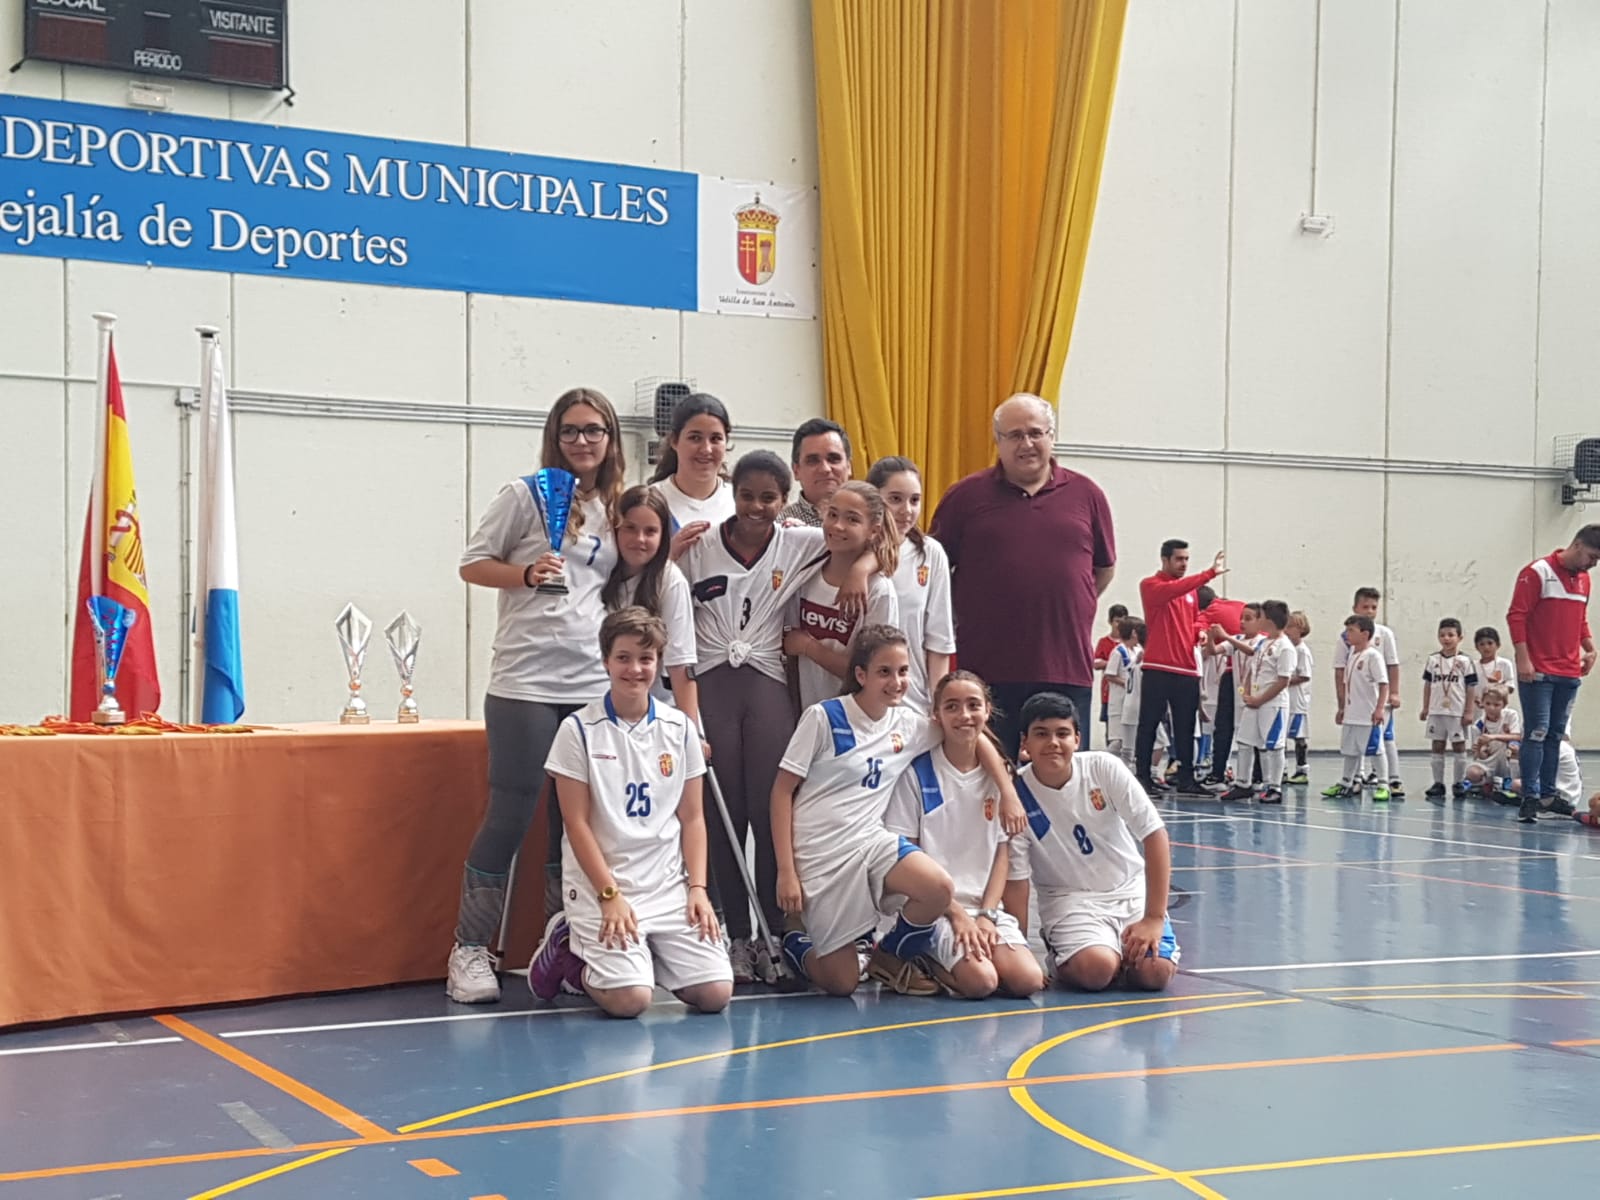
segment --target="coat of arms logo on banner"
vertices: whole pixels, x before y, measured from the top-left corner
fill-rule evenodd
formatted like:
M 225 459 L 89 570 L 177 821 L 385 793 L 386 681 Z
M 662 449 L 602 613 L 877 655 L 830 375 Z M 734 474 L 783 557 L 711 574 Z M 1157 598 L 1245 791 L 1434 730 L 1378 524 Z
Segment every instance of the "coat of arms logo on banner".
M 738 269 L 742 278 L 752 285 L 765 284 L 774 275 L 776 263 L 776 237 L 780 216 L 777 211 L 761 202 L 760 194 L 756 193 L 754 201 L 740 208 L 734 213 L 737 227 L 736 244 Z

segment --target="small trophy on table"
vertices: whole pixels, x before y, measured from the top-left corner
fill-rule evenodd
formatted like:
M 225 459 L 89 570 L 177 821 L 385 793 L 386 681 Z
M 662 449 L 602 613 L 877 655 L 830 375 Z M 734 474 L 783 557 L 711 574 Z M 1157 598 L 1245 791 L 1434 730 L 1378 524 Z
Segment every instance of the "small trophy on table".
M 372 629 L 372 622 L 361 610 L 352 604 L 347 604 L 336 620 L 335 627 L 340 640 L 348 676 L 348 699 L 340 717 L 340 724 L 368 724 L 370 719 L 366 703 L 361 694 L 362 683 L 361 674 Z
M 413 680 L 420 637 L 420 625 L 404 610 L 385 628 L 385 636 L 401 681 L 401 700 L 397 715 L 398 724 L 419 723 L 419 710 L 413 695 Z
M 571 506 L 577 482 L 576 476 L 562 468 L 541 468 L 532 475 L 532 495 L 552 552 L 561 554 L 570 516 Z M 538 585 L 535 590 L 540 593 L 565 594 L 570 590 L 564 578 L 559 575 Z
M 116 699 L 116 679 L 129 631 L 137 621 L 138 613 L 107 596 L 91 596 L 87 603 L 93 629 L 101 696 L 99 704 L 92 714 L 93 724 L 105 726 L 123 725 L 127 717 Z

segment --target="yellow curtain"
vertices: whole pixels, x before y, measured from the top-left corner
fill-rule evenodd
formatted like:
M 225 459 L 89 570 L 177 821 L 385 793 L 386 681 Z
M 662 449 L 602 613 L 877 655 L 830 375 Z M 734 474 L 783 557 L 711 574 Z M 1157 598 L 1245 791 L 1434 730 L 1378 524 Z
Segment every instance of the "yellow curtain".
M 1127 0 L 812 0 L 822 211 L 822 271 L 827 409 L 855 437 L 856 474 L 884 454 L 906 454 L 922 465 L 928 513 L 948 484 L 994 460 L 989 413 L 1007 394 L 1027 390 L 1057 400 L 1094 211 Z

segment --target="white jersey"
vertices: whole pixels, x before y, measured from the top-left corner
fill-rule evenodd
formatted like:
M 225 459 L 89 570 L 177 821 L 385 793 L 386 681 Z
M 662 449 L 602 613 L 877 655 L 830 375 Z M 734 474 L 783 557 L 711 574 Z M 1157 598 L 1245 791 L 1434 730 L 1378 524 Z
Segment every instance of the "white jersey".
M 1461 717 L 1466 714 L 1468 698 L 1476 689 L 1477 679 L 1475 664 L 1469 656 L 1459 653 L 1452 655 L 1436 652 L 1428 657 L 1423 674 L 1424 682 L 1430 685 L 1427 717 Z
M 1073 755 L 1071 779 L 1060 789 L 1046 787 L 1036 779 L 1033 764 L 1023 767 L 1015 783 L 1027 815 L 1028 827 L 1010 842 L 1009 879 L 1033 879 L 1043 894 L 1070 892 L 1113 898 L 1143 897 L 1145 868 L 1142 841 L 1165 825 L 1147 795 L 1122 760 L 1106 752 L 1085 751 Z
M 847 651 L 856 633 L 863 625 L 880 623 L 898 627 L 898 606 L 893 581 L 880 574 L 874 574 L 869 581 L 866 612 L 859 619 L 845 614 L 837 605 L 838 588 L 817 572 L 810 578 L 793 598 L 786 619 L 787 626 L 801 630 L 831 650 Z M 799 658 L 798 665 L 800 705 L 804 708 L 841 694 L 847 682 L 809 658 Z M 911 658 L 918 657 L 913 649 Z
M 924 535 L 921 551 L 908 539 L 901 543 L 899 563 L 893 582 L 899 612 L 898 627 L 907 635 L 911 661 L 911 681 L 906 701 L 927 712 L 930 708 L 932 687 L 939 681 L 927 679 L 927 657 L 929 653 L 952 655 L 956 652 L 951 594 L 951 577 L 946 551 L 935 538 Z
M 1232 667 L 1237 689 L 1237 698 L 1241 700 L 1253 691 L 1253 663 L 1257 653 L 1266 640 L 1264 635 L 1257 634 L 1247 637 L 1242 634 L 1239 640 L 1245 641 L 1250 648 L 1248 652 L 1235 649 L 1232 653 Z
M 603 501 L 596 497 L 582 504 L 583 533 L 568 532 L 560 551 L 565 557 L 564 578 L 570 590 L 563 594 L 542 593 L 533 588 L 497 588 L 497 621 L 487 693 L 494 696 L 552 704 L 579 703 L 605 694 L 608 684 L 599 649 L 598 630 L 605 615 L 600 593 L 617 560 L 615 541 Z M 516 479 L 502 487 L 490 503 L 460 558 L 461 565 L 492 559 L 524 567 L 552 549 L 535 505 L 528 477 Z
M 1110 686 L 1107 690 L 1107 702 L 1108 724 L 1113 730 L 1113 736 L 1121 736 L 1115 732 L 1116 727 L 1128 721 L 1127 713 L 1131 704 L 1136 719 L 1138 711 L 1138 700 L 1130 692 L 1136 677 L 1136 663 L 1137 647 L 1130 649 L 1126 643 L 1119 643 L 1110 652 L 1104 674 L 1107 678 L 1121 681 L 1123 686 Z
M 1577 807 L 1584 803 L 1582 781 L 1579 761 L 1573 745 L 1563 737 L 1559 745 L 1558 771 L 1555 784 L 1556 796 Z
M 729 546 L 727 522 L 708 532 L 681 557 L 678 564 L 690 582 L 694 605 L 698 658 L 694 673 L 698 679 L 719 665 L 750 666 L 780 682 L 787 682 L 781 650 L 786 608 L 791 597 L 827 562 L 820 529 L 775 527 L 764 549 L 752 561 L 745 561 Z
M 586 783 L 590 791 L 589 824 L 618 888 L 641 918 L 662 914 L 651 910 L 651 897 L 677 910 L 684 903 L 680 886 L 685 875 L 678 810 L 686 781 L 702 776 L 706 769 L 698 736 L 681 711 L 652 701 L 644 719 L 632 725 L 618 717 L 608 695 L 583 707 L 560 724 L 545 766 L 549 773 Z M 568 888 L 577 890 L 576 909 L 582 911 L 598 907 L 596 891 L 563 836 L 563 878 Z
M 1499 719 L 1491 721 L 1485 716 L 1480 716 L 1473 724 L 1474 738 L 1489 736 L 1500 736 L 1521 737 L 1522 727 L 1519 711 L 1508 707 L 1503 709 Z M 1505 744 L 1514 745 L 1519 743 L 1512 742 Z
M 911 770 L 902 775 L 890 800 L 884 823 L 890 831 L 912 839 L 952 876 L 955 903 L 969 909 L 980 907 L 993 869 L 998 848 L 1008 840 L 998 818 L 998 788 L 982 766 L 966 772 L 956 770 L 940 746 L 916 757 Z
M 1303 640 L 1295 649 L 1296 653 L 1295 675 L 1305 678 L 1305 682 L 1292 685 L 1290 689 L 1290 715 L 1309 715 L 1311 707 L 1312 687 L 1311 682 L 1314 664 L 1313 654 L 1309 643 Z
M 1369 646 L 1379 652 L 1381 661 L 1388 667 L 1399 667 L 1400 661 L 1396 640 L 1392 628 L 1377 622 Z M 1342 631 L 1335 647 L 1334 670 L 1346 671 L 1351 655 L 1351 651 L 1346 632 Z
M 1286 685 L 1264 708 L 1272 710 L 1287 710 L 1290 700 L 1287 682 L 1295 675 L 1297 657 L 1295 647 L 1285 634 L 1272 637 L 1262 636 L 1250 661 L 1252 695 L 1261 693 L 1280 680 Z
M 1374 724 L 1381 690 L 1388 681 L 1387 669 L 1380 652 L 1372 644 L 1348 659 L 1345 667 L 1346 695 L 1343 725 L 1368 726 Z
M 668 641 L 661 654 L 657 681 L 651 691 L 658 701 L 672 703 L 672 694 L 666 683 L 668 668 L 691 666 L 698 660 L 694 626 L 692 599 L 688 582 L 676 565 L 668 562 L 660 583 L 658 615 L 666 626 Z M 635 575 L 624 582 L 618 608 L 634 604 L 640 577 Z
M 689 496 L 678 487 L 672 477 L 651 483 L 650 487 L 660 495 L 666 503 L 672 518 L 672 527 L 668 534 L 675 533 L 684 526 L 700 521 L 710 522 L 712 528 L 703 536 L 711 536 L 722 522 L 735 515 L 735 503 L 731 484 L 726 480 L 719 481 L 717 488 L 708 498 L 702 500 Z
M 1490 686 L 1498 687 L 1506 692 L 1508 700 L 1515 695 L 1517 680 L 1516 670 L 1512 661 L 1502 656 L 1498 656 L 1489 662 L 1479 660 L 1474 664 L 1477 678 L 1474 694 L 1475 699 L 1481 707 L 1483 692 Z
M 870 721 L 853 696 L 833 698 L 804 709 L 779 766 L 802 779 L 793 801 L 793 847 L 797 870 L 805 874 L 808 866 L 823 863 L 858 846 L 864 837 L 883 830 L 883 815 L 896 783 L 915 758 L 943 740 L 939 729 L 928 717 L 902 705 L 890 708 L 880 720 Z
M 1141 715 L 1142 681 L 1144 648 L 1140 646 L 1132 649 L 1131 661 L 1128 666 L 1128 685 L 1122 719 L 1124 726 L 1137 726 Z

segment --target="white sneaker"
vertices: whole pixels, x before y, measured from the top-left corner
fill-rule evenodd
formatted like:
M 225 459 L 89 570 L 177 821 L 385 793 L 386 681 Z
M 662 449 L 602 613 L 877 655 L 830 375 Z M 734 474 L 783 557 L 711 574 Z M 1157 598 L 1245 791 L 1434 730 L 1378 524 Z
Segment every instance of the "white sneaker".
M 459 944 L 454 947 L 450 956 L 448 969 L 447 994 L 454 1001 L 465 1004 L 491 1003 L 500 1000 L 500 988 L 495 970 L 494 959 L 485 946 L 464 946 Z
M 759 981 L 770 986 L 777 984 L 780 976 L 779 968 L 770 955 L 764 942 L 753 939 L 751 943 L 752 953 L 756 975 Z
M 732 940 L 729 951 L 730 964 L 735 984 L 746 984 L 754 982 L 757 977 L 757 954 L 751 939 L 737 938 Z

